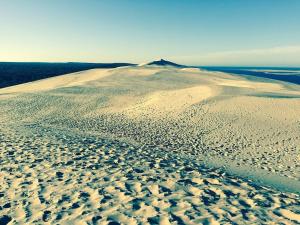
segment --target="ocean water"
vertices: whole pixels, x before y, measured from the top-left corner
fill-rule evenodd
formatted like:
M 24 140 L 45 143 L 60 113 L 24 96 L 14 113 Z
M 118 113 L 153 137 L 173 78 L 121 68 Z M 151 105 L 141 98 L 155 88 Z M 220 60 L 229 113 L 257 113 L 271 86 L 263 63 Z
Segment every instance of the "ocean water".
M 205 66 L 201 66 L 198 68 L 205 69 L 211 71 L 216 71 L 229 73 L 242 76 L 244 75 L 251 79 L 251 75 L 253 77 L 257 77 L 270 79 L 288 82 L 300 85 L 300 68 L 277 67 L 223 67 Z

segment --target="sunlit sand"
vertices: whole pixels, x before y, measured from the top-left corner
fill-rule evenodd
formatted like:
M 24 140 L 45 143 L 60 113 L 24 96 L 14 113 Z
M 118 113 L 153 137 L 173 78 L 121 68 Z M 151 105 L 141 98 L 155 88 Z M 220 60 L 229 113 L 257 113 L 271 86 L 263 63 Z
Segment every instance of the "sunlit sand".
M 246 224 L 281 224 L 300 223 L 300 89 L 298 85 L 275 81 L 249 80 L 245 78 L 224 73 L 166 65 L 162 66 L 144 65 L 111 69 L 94 69 L 0 89 L 0 220 L 23 224 L 43 223 L 60 224 Z

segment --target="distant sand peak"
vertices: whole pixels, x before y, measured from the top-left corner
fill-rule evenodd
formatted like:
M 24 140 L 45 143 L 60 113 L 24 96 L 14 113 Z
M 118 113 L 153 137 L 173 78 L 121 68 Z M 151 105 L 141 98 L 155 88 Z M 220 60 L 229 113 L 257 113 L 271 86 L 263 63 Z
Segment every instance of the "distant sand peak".
M 181 67 L 185 67 L 185 66 L 178 64 L 177 64 L 173 62 L 162 59 L 161 59 L 159 60 L 158 60 L 147 63 L 140 64 L 140 66 L 148 65 L 161 66 L 166 66 Z

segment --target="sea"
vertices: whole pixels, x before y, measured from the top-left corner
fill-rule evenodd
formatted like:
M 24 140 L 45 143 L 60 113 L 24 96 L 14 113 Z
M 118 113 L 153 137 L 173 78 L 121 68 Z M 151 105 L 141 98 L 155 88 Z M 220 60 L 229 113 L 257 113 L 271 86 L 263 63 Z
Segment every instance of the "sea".
M 197 68 L 204 69 L 210 71 L 215 71 L 224 72 L 232 74 L 241 76 L 245 76 L 249 79 L 253 79 L 257 77 L 262 78 L 283 81 L 300 85 L 300 67 L 296 68 L 296 67 L 246 67 L 232 67 L 212 66 L 200 66 Z

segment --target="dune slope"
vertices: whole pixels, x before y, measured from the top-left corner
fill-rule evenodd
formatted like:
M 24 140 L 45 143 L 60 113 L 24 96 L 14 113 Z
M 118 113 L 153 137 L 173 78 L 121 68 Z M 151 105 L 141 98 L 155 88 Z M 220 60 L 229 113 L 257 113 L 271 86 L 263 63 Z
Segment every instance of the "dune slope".
M 192 68 L 161 67 L 145 65 L 104 70 L 99 69 L 56 77 L 6 88 L 0 89 L 0 123 L 1 159 L 0 219 L 31 223 L 46 221 L 53 223 L 73 223 L 108 224 L 114 222 L 126 224 L 191 224 L 262 223 L 266 221 L 277 221 L 295 223 L 299 222 L 300 158 L 300 86 L 281 82 L 249 81 L 244 78 L 219 72 L 210 72 Z

